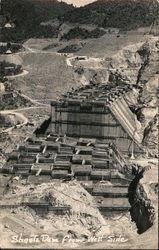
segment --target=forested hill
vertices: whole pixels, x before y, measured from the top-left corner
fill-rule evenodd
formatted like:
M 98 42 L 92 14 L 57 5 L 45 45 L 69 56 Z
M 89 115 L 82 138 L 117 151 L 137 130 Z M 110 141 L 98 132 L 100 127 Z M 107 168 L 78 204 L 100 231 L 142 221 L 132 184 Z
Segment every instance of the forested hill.
M 11 19 L 16 21 L 16 25 L 20 28 L 20 27 L 28 29 L 31 29 L 31 25 L 33 27 L 40 24 L 40 22 L 47 21 L 51 19 L 53 19 L 59 16 L 63 15 L 69 11 L 75 10 L 74 9 L 73 5 L 68 5 L 68 4 L 64 2 L 60 2 L 56 0 L 2 0 L 4 12 L 6 16 L 7 14 Z
M 77 8 L 68 13 L 65 13 L 63 17 L 63 21 L 68 21 L 73 23 L 90 24 L 95 24 L 104 28 L 109 27 L 114 27 L 128 30 L 138 28 L 138 27 L 151 25 L 154 18 L 159 17 L 159 0 L 99 0 L 83 7 Z

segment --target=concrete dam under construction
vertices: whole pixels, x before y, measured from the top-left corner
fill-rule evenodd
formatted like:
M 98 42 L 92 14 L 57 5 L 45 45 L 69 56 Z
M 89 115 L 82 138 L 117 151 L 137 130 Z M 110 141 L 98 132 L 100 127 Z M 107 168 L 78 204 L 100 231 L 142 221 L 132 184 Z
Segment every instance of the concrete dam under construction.
M 158 117 L 158 104 L 159 90 L 158 86 L 159 64 L 159 39 L 157 30 L 159 22 L 159 0 L 147 1 L 130 0 L 124 1 L 101 0 L 77 1 L 73 1 L 39 0 L 0 0 L 0 159 L 0 249 L 137 249 L 158 249 Z
M 116 86 L 113 87 L 112 84 L 102 85 L 97 84 L 96 86 L 87 85 L 65 95 L 60 100 L 56 101 L 52 101 L 51 105 L 52 109 L 51 120 L 51 131 L 56 133 L 65 134 L 69 136 L 94 138 L 103 139 L 108 143 L 113 141 L 120 150 L 120 151 L 128 153 L 131 150 L 132 142 L 134 142 L 134 148 L 135 152 L 141 152 L 141 147 L 142 137 L 136 123 L 135 116 L 130 109 L 124 98 L 124 97 L 132 88 L 130 85 Z
M 141 153 L 141 138 L 138 133 L 134 117 L 125 100 L 124 95 L 131 90 L 130 86 L 118 86 L 114 87 L 109 84 L 107 85 L 90 85 L 81 87 L 75 91 L 69 92 L 60 99 L 51 102 L 51 117 L 49 125 L 45 131 L 36 130 L 32 137 L 27 138 L 23 144 L 17 147 L 17 150 L 13 151 L 8 158 L 7 162 L 2 169 L 2 173 L 8 174 L 12 176 L 18 175 L 25 179 L 27 184 L 34 184 L 49 183 L 55 180 L 60 180 L 70 181 L 76 179 L 93 197 L 97 208 L 105 215 L 129 211 L 130 207 L 128 196 L 128 192 L 129 186 L 135 176 L 129 170 L 128 161 L 124 158 L 124 154 L 133 156 L 134 154 Z M 31 198 L 26 201 L 19 204 L 29 206 L 35 209 L 38 213 L 42 214 L 49 211 L 53 211 L 60 214 L 70 210 L 70 207 L 65 207 L 50 206 L 48 202 L 38 199 Z

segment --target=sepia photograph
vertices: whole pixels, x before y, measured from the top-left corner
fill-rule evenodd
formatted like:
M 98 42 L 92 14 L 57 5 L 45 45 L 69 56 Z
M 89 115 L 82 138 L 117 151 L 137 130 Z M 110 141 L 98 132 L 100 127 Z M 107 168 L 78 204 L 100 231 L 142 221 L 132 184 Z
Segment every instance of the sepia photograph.
M 159 249 L 158 242 L 158 132 L 159 83 L 159 0 L 0 0 L 0 249 L 57 249 L 61 250 L 74 249 L 90 250 L 119 249 Z

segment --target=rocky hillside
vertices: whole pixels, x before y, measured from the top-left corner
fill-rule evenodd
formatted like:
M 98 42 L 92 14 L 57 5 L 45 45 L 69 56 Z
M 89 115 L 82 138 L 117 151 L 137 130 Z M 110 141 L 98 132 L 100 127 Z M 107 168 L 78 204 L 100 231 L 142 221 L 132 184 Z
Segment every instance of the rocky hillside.
M 99 26 L 105 27 L 113 27 L 120 28 L 126 30 L 135 29 L 141 26 L 150 26 L 154 18 L 159 16 L 159 2 L 156 0 L 126 0 L 128 1 L 121 0 L 115 1 L 117 0 L 99 0 L 80 8 L 75 9 L 70 12 L 65 14 L 62 20 L 81 24 L 85 23 L 90 24 L 95 24 Z

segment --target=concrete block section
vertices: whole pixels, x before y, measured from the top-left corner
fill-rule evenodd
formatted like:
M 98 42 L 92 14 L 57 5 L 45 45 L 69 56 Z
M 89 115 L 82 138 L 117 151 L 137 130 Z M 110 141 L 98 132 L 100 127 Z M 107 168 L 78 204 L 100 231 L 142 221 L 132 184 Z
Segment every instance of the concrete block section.
M 107 143 L 97 142 L 95 145 L 95 150 L 99 149 L 102 150 L 100 149 L 108 150 L 109 148 L 109 144 Z
M 53 166 L 53 169 L 63 169 L 70 170 L 71 168 L 71 163 L 68 161 L 56 161 Z
M 74 153 L 69 154 L 65 153 L 60 153 L 56 155 L 56 160 L 59 161 L 71 161 L 73 154 Z
M 94 170 L 94 168 L 91 172 L 91 180 L 110 180 L 110 172 L 108 169 L 107 171 L 105 170 L 101 171 L 103 170 Z
M 117 170 L 115 171 L 116 170 L 112 170 L 111 173 L 111 182 L 114 183 L 120 183 L 121 185 L 125 185 L 129 186 L 132 180 L 127 178 Z
M 35 162 L 36 161 L 36 157 L 24 156 L 19 158 L 21 159 L 17 162 L 19 162 L 25 164 L 26 163 L 27 164 L 31 164 Z
M 36 145 L 32 144 L 30 145 L 26 145 L 24 150 L 26 151 L 24 152 L 35 152 L 39 153 L 42 152 L 43 148 L 43 146 L 41 145 Z
M 78 155 L 74 154 L 72 159 L 72 163 L 77 164 L 82 164 L 82 163 L 84 159 L 85 164 L 91 164 L 92 160 L 92 156 L 90 155 Z
M 53 169 L 56 170 L 71 170 L 71 163 L 68 161 L 56 161 L 53 166 Z
M 92 166 L 90 165 L 72 165 L 72 167 L 71 168 L 75 176 L 77 175 L 84 176 L 82 175 L 86 176 L 84 175 L 90 175 L 90 174 L 92 170 Z
M 46 149 L 46 153 L 48 151 L 57 151 L 61 148 L 60 147 L 59 143 L 51 143 L 50 141 L 47 145 Z
M 71 207 L 69 206 L 48 206 L 48 212 L 51 212 L 57 215 L 63 215 L 67 213 L 70 213 Z
M 13 171 L 22 170 L 31 170 L 32 164 L 22 163 L 16 163 L 18 164 L 14 164 L 13 167 Z
M 30 172 L 28 169 L 18 169 L 16 172 L 17 175 L 20 175 L 25 177 L 29 176 Z
M 34 164 L 31 168 L 31 174 L 37 174 L 39 171 L 39 174 L 47 174 L 45 175 L 50 174 L 51 174 L 53 167 L 53 165 L 49 163 L 44 163 L 46 164 L 41 163 L 39 164 Z
M 41 156 L 38 158 L 38 163 L 54 163 L 54 157 L 48 157 L 50 158 Z
M 44 207 L 48 207 L 49 205 L 49 203 L 47 201 L 38 199 L 31 199 L 28 201 L 23 202 L 23 204 L 29 206 L 33 208 L 36 208 L 37 206 L 37 208 L 41 206 Z
M 52 178 L 55 179 L 61 179 L 67 177 L 68 173 L 68 171 L 66 170 L 53 170 L 51 174 Z
M 93 148 L 89 146 L 76 146 L 75 151 L 76 154 L 88 155 L 92 155 Z
M 129 210 L 131 207 L 129 202 L 128 199 L 123 197 L 124 198 L 108 198 L 98 197 L 99 196 L 95 197 L 94 198 L 98 208 L 101 210 L 99 211 L 120 211 Z
M 81 137 L 77 143 L 77 145 L 86 146 L 89 144 L 90 145 L 95 144 L 96 140 L 96 139 L 82 138 Z
M 53 142 L 63 142 L 63 137 L 62 137 L 59 135 L 49 135 L 46 140 L 46 141 Z
M 66 147 L 62 148 L 62 146 L 59 151 L 59 153 L 64 154 L 71 155 L 73 152 L 73 150 L 69 148 L 64 148 Z
M 105 151 L 106 152 L 99 150 L 93 150 L 92 155 L 93 157 L 98 158 L 107 158 L 108 157 L 108 153 Z
M 36 152 L 29 152 L 21 151 L 20 154 L 20 158 L 24 157 L 28 157 L 29 159 L 29 157 L 32 158 L 37 158 L 35 157 L 39 154 Z
M 64 148 L 67 149 L 65 148 L 69 149 L 74 150 L 75 146 L 76 145 L 74 145 L 70 142 L 66 143 L 60 143 L 61 147 L 62 148 Z M 67 139 L 67 140 L 68 142 L 68 138 L 66 138 L 64 135 L 65 139 Z M 76 144 L 75 140 L 74 143 L 75 144 Z M 69 139 L 70 139 L 70 138 L 69 137 Z
M 128 188 L 126 187 L 117 187 L 108 185 L 104 185 L 102 186 L 98 186 L 93 188 L 93 190 L 92 194 L 95 196 L 102 196 L 112 198 L 127 197 L 128 195 Z
M 40 175 L 42 176 L 38 175 L 40 176 L 31 175 L 29 177 L 28 175 L 27 182 L 30 184 L 34 184 L 38 185 L 42 183 L 46 183 L 50 182 L 51 178 L 51 176 L 49 175 Z
M 111 163 L 112 161 L 108 159 L 99 160 L 101 159 L 92 159 L 92 164 L 93 168 L 98 169 L 108 169 L 110 165 L 110 161 Z
M 42 138 L 39 137 L 37 138 L 29 138 L 28 137 L 27 142 L 34 144 L 41 145 L 44 141 L 46 138 L 47 137 L 40 137 Z

